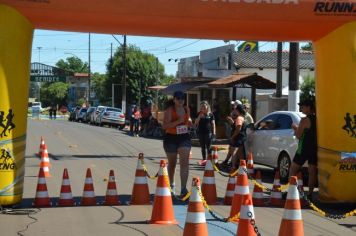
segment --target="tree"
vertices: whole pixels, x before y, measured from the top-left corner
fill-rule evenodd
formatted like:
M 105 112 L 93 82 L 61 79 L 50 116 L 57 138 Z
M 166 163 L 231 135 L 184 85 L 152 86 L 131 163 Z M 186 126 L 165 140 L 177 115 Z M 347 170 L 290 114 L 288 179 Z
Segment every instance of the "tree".
M 303 101 L 307 99 L 311 99 L 314 100 L 315 98 L 315 78 L 311 76 L 307 76 L 303 81 L 302 85 L 301 83 L 301 88 L 300 101 Z
M 307 51 L 313 51 L 313 47 L 311 42 L 308 42 L 308 43 L 302 46 L 301 47 L 302 50 Z
M 66 104 L 67 97 L 69 85 L 65 83 L 61 82 L 58 82 L 54 83 L 44 83 L 41 88 L 41 101 L 44 105 L 45 106 L 49 106 L 53 104 L 55 105 L 60 104 L 58 105 Z
M 70 57 L 67 57 L 65 62 L 62 58 L 56 64 L 57 67 L 68 71 L 82 73 L 88 73 L 89 71 L 88 63 L 87 62 L 83 62 L 80 58 L 74 56 Z
M 154 96 L 154 92 L 147 89 L 147 87 L 160 84 L 161 80 L 170 80 L 164 73 L 164 67 L 153 54 L 142 52 L 137 46 L 129 45 L 126 50 L 126 73 L 127 77 L 126 82 L 127 83 L 126 98 L 127 104 L 136 104 L 141 103 L 142 106 L 146 105 L 148 101 L 152 101 Z M 115 105 L 121 107 L 123 71 L 123 46 L 120 46 L 116 51 L 113 57 L 113 60 L 109 59 L 107 66 L 107 79 L 105 83 L 105 96 L 103 97 L 111 98 L 112 84 L 120 84 L 120 86 L 115 86 Z
M 105 85 L 107 78 L 107 77 L 105 74 L 95 73 L 91 76 L 91 87 L 93 91 L 94 89 L 96 96 L 96 98 L 103 103 L 103 102 L 108 100 L 105 94 Z

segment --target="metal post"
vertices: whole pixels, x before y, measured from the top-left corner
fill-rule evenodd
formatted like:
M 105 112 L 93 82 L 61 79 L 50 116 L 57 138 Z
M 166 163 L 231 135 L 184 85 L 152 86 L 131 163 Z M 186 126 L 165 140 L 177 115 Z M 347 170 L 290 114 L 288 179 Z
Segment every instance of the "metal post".
M 299 92 L 300 94 L 299 85 L 299 43 L 292 43 L 291 41 L 290 45 L 289 66 L 289 87 L 288 106 L 288 110 L 293 111 L 299 111 L 299 107 L 297 105 L 299 101 Z
M 279 98 L 282 96 L 282 49 L 282 42 L 278 42 L 277 49 L 277 74 L 276 93 L 276 97 Z
M 87 92 L 88 96 L 87 102 L 88 100 L 88 105 L 90 105 L 90 88 L 91 72 L 91 35 L 89 32 L 89 36 L 88 41 L 89 39 L 88 48 L 89 52 L 88 53 L 88 94 Z
M 122 110 L 125 112 L 123 113 L 127 113 L 126 106 L 126 35 L 124 35 L 123 55 L 123 70 L 122 87 Z
M 114 101 L 114 84 L 112 84 L 112 107 L 115 107 L 114 104 L 115 106 Z

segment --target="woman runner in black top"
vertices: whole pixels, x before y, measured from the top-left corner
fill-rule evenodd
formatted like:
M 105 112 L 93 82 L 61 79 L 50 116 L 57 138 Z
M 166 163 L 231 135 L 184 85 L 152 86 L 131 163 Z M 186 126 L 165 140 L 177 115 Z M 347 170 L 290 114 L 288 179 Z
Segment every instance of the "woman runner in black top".
M 316 184 L 317 172 L 317 142 L 316 121 L 314 101 L 307 100 L 300 103 L 299 104 L 301 111 L 307 116 L 301 119 L 299 126 L 293 124 L 292 127 L 294 130 L 296 136 L 299 140 L 297 150 L 290 169 L 290 176 L 296 176 L 299 171 L 306 161 L 308 161 L 308 168 L 309 176 L 308 185 L 309 189 L 308 194 L 309 199 L 311 199 L 314 188 Z
M 200 105 L 200 111 L 198 116 L 196 120 L 195 119 L 195 124 L 198 129 L 198 134 L 199 140 L 201 147 L 202 156 L 203 160 L 198 163 L 201 165 L 205 165 L 206 163 L 206 154 L 207 152 L 209 156 L 212 152 L 211 149 L 211 145 L 212 141 L 215 136 L 215 121 L 213 113 L 211 111 L 210 106 L 207 101 L 202 101 Z

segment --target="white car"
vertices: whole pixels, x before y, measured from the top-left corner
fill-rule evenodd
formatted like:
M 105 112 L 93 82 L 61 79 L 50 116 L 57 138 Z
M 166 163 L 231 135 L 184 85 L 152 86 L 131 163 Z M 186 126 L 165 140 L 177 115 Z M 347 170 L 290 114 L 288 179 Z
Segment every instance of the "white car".
M 286 182 L 288 179 L 291 162 L 296 152 L 298 144 L 298 139 L 295 137 L 293 129 L 291 127 L 293 123 L 299 125 L 300 119 L 305 116 L 301 112 L 283 111 L 279 111 L 268 114 L 247 129 L 247 140 L 246 142 L 247 150 L 252 152 L 255 163 L 261 164 L 275 168 L 276 168 L 280 171 L 281 181 Z
M 107 125 L 115 127 L 119 127 L 121 131 L 125 126 L 125 116 L 121 109 L 119 108 L 109 107 L 105 107 L 99 115 L 97 119 L 98 121 L 99 126 Z
M 93 124 L 97 125 L 99 124 L 98 121 L 99 116 L 101 113 L 106 107 L 107 106 L 100 106 L 96 107 L 95 111 L 91 113 L 90 119 L 90 123 Z

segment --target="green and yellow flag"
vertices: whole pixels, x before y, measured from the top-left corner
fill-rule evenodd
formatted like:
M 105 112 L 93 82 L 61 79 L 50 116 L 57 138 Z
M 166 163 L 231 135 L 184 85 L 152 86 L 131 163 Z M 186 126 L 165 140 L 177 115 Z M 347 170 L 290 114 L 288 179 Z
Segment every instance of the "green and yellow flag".
M 245 41 L 245 42 L 241 44 L 238 48 L 238 51 L 243 52 L 247 52 L 258 51 L 258 41 Z

